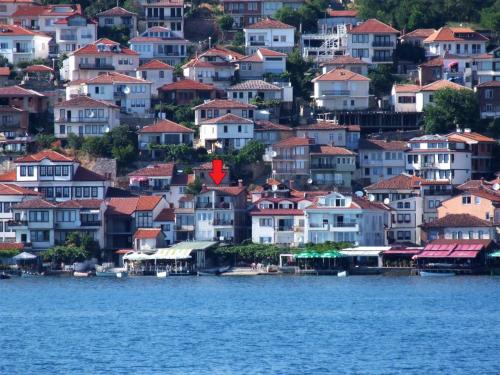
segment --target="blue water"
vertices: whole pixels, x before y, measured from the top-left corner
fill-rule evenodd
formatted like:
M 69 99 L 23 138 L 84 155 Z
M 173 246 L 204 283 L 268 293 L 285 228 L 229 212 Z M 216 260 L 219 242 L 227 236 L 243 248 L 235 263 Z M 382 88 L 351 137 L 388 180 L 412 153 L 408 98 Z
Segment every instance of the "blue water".
M 0 281 L 0 374 L 367 374 L 500 374 L 500 277 L 409 278 L 405 277 L 185 277 L 161 279 L 143 277 L 123 279 L 21 278 Z

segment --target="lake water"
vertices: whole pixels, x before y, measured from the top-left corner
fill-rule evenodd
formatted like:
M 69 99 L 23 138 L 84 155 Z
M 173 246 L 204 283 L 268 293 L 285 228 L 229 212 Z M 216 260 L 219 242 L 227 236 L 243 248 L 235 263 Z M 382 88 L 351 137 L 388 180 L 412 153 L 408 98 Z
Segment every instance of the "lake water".
M 500 374 L 500 277 L 461 277 L 439 278 L 399 277 L 270 277 L 182 277 L 162 279 L 142 277 L 124 279 L 18 278 L 0 281 L 0 374 L 397 374 Z

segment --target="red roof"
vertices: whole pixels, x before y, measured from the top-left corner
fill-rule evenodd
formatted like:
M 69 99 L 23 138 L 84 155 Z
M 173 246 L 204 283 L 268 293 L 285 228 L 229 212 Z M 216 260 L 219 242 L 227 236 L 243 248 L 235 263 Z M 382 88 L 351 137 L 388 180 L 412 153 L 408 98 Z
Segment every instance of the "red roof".
M 52 73 L 54 70 L 51 68 L 47 66 L 43 65 L 30 65 L 24 70 L 27 72 L 48 72 Z
M 24 243 L 6 242 L 0 242 L 0 251 L 11 250 L 20 250 L 24 249 Z
M 129 11 L 121 7 L 116 6 L 112 8 L 96 14 L 96 17 L 106 16 L 109 17 L 131 16 L 137 16 L 137 14 Z
M 136 211 L 150 211 L 154 209 L 158 204 L 162 198 L 161 196 L 138 196 L 140 197 L 111 198 L 108 202 L 108 208 L 105 215 L 130 215 Z
M 234 100 L 215 99 L 213 100 L 207 101 L 197 106 L 193 107 L 193 109 L 252 109 L 257 108 L 255 105 L 249 104 Z
M 164 85 L 158 90 L 164 91 L 187 90 L 215 91 L 215 87 L 211 84 L 207 84 L 192 80 L 186 79 L 178 81 L 168 84 Z
M 10 74 L 10 68 L 8 67 L 0 67 L 0 76 L 9 76 Z
M 160 177 L 167 176 L 173 176 L 175 169 L 175 163 L 164 163 L 162 164 L 153 164 L 135 171 L 128 174 L 128 176 L 145 176 L 143 177 L 156 176 Z
M 248 80 L 243 82 L 242 82 L 229 87 L 227 91 L 238 90 L 261 90 L 263 91 L 268 90 L 273 91 L 277 90 L 281 90 L 281 88 L 280 87 L 264 81 L 262 80 Z
M 217 191 L 222 192 L 229 195 L 235 196 L 239 195 L 245 191 L 247 187 L 241 186 L 207 186 L 202 188 L 201 194 L 202 193 L 209 191 Z
M 45 97 L 45 95 L 33 90 L 23 88 L 19 86 L 8 86 L 4 87 L 0 87 L 0 96 L 4 97 L 17 96 L 15 97 L 28 96 Z
M 313 145 L 311 148 L 310 156 L 327 155 L 339 155 L 352 156 L 356 155 L 355 153 L 347 149 L 342 147 L 338 147 L 327 145 Z
M 483 142 L 492 143 L 496 142 L 496 140 L 476 132 L 466 132 L 456 133 L 456 132 L 448 135 L 450 140 L 457 140 L 459 141 L 468 143 L 468 141 Z M 500 80 L 499 83 L 500 85 Z
M 0 27 L 0 36 L 43 36 L 47 38 L 50 38 L 50 36 L 40 32 L 33 31 L 17 25 L 11 25 L 1 24 Z
M 353 28 L 348 32 L 352 34 L 375 33 L 390 33 L 399 34 L 399 31 L 388 25 L 376 19 L 369 19 L 361 24 Z
M 338 130 L 345 130 L 347 126 L 341 125 L 333 121 L 318 120 L 316 123 L 295 127 L 295 130 L 308 131 L 313 131 L 311 130 L 318 131 L 323 130 L 327 131 Z
M 490 227 L 493 225 L 489 221 L 483 220 L 475 216 L 465 213 L 460 214 L 448 214 L 431 222 L 425 223 L 420 226 L 423 228 L 465 228 L 486 227 Z
M 332 70 L 313 79 L 312 82 L 321 81 L 370 81 L 370 79 L 360 74 L 341 68 L 337 68 Z
M 27 195 L 36 196 L 40 195 L 40 193 L 31 189 L 21 187 L 14 184 L 10 184 L 0 183 L 0 195 L 20 195 L 22 196 Z
M 81 48 L 77 50 L 72 53 L 74 55 L 113 55 L 117 54 L 130 55 L 134 55 L 138 56 L 139 53 L 125 47 L 121 47 L 118 43 L 106 38 L 101 38 L 96 41 Z M 113 50 L 99 51 L 97 47 L 98 44 L 103 44 L 111 46 L 116 46 L 116 49 Z
M 88 108 L 103 107 L 120 108 L 114 104 L 100 100 L 94 99 L 88 96 L 83 95 L 81 96 L 77 96 L 69 100 L 64 101 L 55 105 L 55 107 L 83 107 Z
M 330 17 L 357 17 L 358 13 L 357 10 L 338 10 L 328 9 L 327 12 Z
M 433 33 L 437 31 L 434 29 L 426 29 L 420 28 L 422 29 L 416 29 L 403 35 L 402 37 L 405 38 L 426 38 L 433 34 Z
M 5 182 L 15 182 L 17 179 L 17 173 L 15 169 L 2 174 L 0 174 L 0 181 Z
M 169 70 L 173 70 L 174 68 L 168 64 L 159 60 L 155 59 L 154 59 L 138 67 L 138 70 L 165 70 L 163 69 Z
M 99 199 L 77 199 L 75 200 L 71 200 L 58 203 L 57 202 L 57 207 L 60 208 L 69 208 L 90 209 L 100 209 L 103 200 Z
M 75 160 L 74 158 L 68 157 L 55 151 L 49 150 L 45 150 L 34 154 L 20 157 L 15 160 L 16 163 L 22 163 L 39 162 L 45 159 L 47 159 L 53 162 L 74 162 Z
M 133 236 L 135 240 L 136 239 L 150 239 L 158 237 L 161 233 L 161 229 L 159 228 L 139 228 L 141 229 L 137 229 Z
M 314 144 L 314 140 L 312 138 L 296 137 L 291 137 L 280 141 L 274 144 L 273 147 L 278 147 L 276 148 L 284 147 L 305 146 L 309 146 L 313 144 Z
M 138 133 L 194 133 L 194 130 L 181 125 L 169 120 L 162 120 L 154 124 L 146 126 L 139 130 Z
M 175 210 L 172 208 L 164 208 L 157 216 L 154 220 L 154 221 L 161 222 L 169 221 L 170 222 L 175 221 Z
M 493 81 L 487 81 L 482 83 L 476 86 L 479 87 L 500 87 L 500 81 L 495 80 Z
M 272 50 L 265 48 L 259 48 L 257 51 L 258 53 L 259 51 L 261 55 L 267 57 L 284 57 L 288 56 L 284 53 Z
M 50 202 L 40 198 L 36 199 L 30 200 L 26 200 L 13 206 L 13 208 L 20 209 L 30 209 L 43 208 L 50 209 L 55 208 L 57 207 L 56 203 Z
M 202 124 L 253 124 L 253 121 L 238 116 L 231 113 L 227 113 L 219 117 L 206 120 L 201 123 Z
M 439 80 L 434 82 L 433 82 L 420 88 L 420 91 L 435 91 L 447 88 L 458 90 L 460 90 L 464 89 L 471 90 L 470 89 L 466 87 L 448 80 Z
M 381 180 L 364 188 L 368 191 L 375 190 L 411 190 L 419 187 L 424 180 L 423 178 L 412 175 L 403 174 L 386 179 Z
M 270 121 L 266 120 L 256 120 L 254 124 L 254 131 L 294 131 L 294 129 L 288 126 L 274 123 Z
M 358 58 L 353 57 L 349 55 L 343 55 L 341 56 L 336 56 L 331 59 L 321 63 L 320 66 L 337 65 L 368 65 L 368 63 Z
M 124 83 L 150 83 L 152 82 L 139 78 L 133 77 L 123 74 L 115 72 L 107 72 L 96 77 L 88 80 L 86 84 L 103 84 Z
M 412 84 L 394 84 L 394 91 L 397 93 L 416 93 L 420 91 L 421 87 L 420 85 Z
M 488 38 L 470 28 L 464 27 L 443 27 L 433 33 L 423 41 L 425 43 L 440 42 L 463 41 L 488 41 Z
M 408 145 L 407 142 L 401 141 L 384 140 L 370 139 L 360 139 L 359 150 L 373 150 L 400 151 L 404 151 L 408 149 Z
M 16 11 L 12 15 L 13 18 L 29 17 L 36 16 L 59 17 L 64 16 L 68 16 L 76 14 L 82 14 L 81 8 L 81 4 L 54 4 L 52 5 L 48 5 L 40 6 L 42 5 L 32 6 L 22 6 L 18 7 Z M 64 11 L 56 11 L 61 9 L 64 9 Z
M 246 27 L 244 28 L 247 29 L 295 29 L 295 27 L 284 23 L 280 21 L 270 18 L 266 18 L 262 20 Z

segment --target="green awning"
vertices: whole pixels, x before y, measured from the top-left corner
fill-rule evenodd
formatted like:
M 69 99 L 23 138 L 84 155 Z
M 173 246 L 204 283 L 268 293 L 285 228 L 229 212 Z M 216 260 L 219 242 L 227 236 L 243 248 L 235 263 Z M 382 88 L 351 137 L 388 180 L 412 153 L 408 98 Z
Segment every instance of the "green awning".
M 302 252 L 295 255 L 295 258 L 304 259 L 320 258 L 321 256 L 322 255 L 316 252 Z
M 321 255 L 322 258 L 341 258 L 346 256 L 337 251 L 330 251 L 322 254 Z
M 500 250 L 498 250 L 488 255 L 488 257 L 499 258 L 500 258 Z

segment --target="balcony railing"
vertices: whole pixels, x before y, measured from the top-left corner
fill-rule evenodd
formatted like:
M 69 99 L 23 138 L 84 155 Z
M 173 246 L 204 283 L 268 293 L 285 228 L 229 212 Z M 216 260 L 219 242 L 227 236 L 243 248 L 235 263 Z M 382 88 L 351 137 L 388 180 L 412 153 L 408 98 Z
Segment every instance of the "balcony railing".
M 213 203 L 211 202 L 196 202 L 195 208 L 205 209 L 209 209 L 213 208 Z
M 234 220 L 228 220 L 218 219 L 214 219 L 212 223 L 215 226 L 230 226 L 234 225 Z
M 60 40 L 63 41 L 76 41 L 77 39 L 77 35 L 71 34 L 67 35 L 61 34 L 60 36 Z
M 79 66 L 80 69 L 99 70 L 115 70 L 115 69 L 114 65 L 110 64 L 102 64 L 104 63 L 96 64 L 84 63 L 80 63 Z
M 265 46 L 265 41 L 250 41 L 250 46 Z
M 78 123 L 82 122 L 97 123 L 104 123 L 102 122 L 108 123 L 110 118 L 106 117 L 73 117 L 73 116 L 69 118 L 67 117 L 61 117 L 55 120 L 56 123 L 62 123 L 60 122 L 70 123 Z
M 146 15 L 146 20 L 148 21 L 152 21 L 171 20 L 182 20 L 182 16 L 172 16 L 168 15 L 160 16 L 150 16 Z
M 213 79 L 211 80 L 216 81 L 230 81 L 232 77 L 225 77 L 215 76 L 211 78 Z
M 13 51 L 15 53 L 34 53 L 34 48 L 14 48 Z
M 156 52 L 154 53 L 154 57 L 183 57 L 187 55 L 185 53 L 177 52 L 170 52 L 166 53 Z
M 232 203 L 228 202 L 219 202 L 221 203 L 216 203 L 215 206 L 216 209 L 232 209 L 233 207 Z
M 16 227 L 23 226 L 27 226 L 28 223 L 27 220 L 10 220 L 6 222 L 9 227 Z
M 310 169 L 336 169 L 336 164 L 312 164 L 310 167 Z
M 293 231 L 293 226 L 279 226 L 278 229 L 279 232 L 292 231 Z
M 375 55 L 372 59 L 373 62 L 391 62 L 393 61 L 392 56 L 380 56 Z
M 372 47 L 394 47 L 394 42 L 392 41 L 378 41 L 376 40 L 372 42 Z
M 101 226 L 101 221 L 82 221 L 81 224 L 81 226 Z
M 325 90 L 321 92 L 322 97 L 323 96 L 348 96 L 350 95 L 350 91 L 348 90 Z
M 128 95 L 125 92 L 121 91 L 114 91 L 114 93 L 113 94 L 115 98 L 124 98 Z
M 174 228 L 175 230 L 180 231 L 193 231 L 194 229 L 194 225 L 184 224 L 176 224 Z

